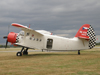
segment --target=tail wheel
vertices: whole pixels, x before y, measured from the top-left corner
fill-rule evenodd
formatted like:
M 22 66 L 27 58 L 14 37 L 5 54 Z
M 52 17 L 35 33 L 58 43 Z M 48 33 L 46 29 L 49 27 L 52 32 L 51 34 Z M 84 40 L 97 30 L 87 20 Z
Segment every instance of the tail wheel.
M 80 50 L 78 50 L 78 55 L 80 55 Z
M 22 53 L 21 52 L 17 52 L 16 56 L 17 55 L 18 56 L 22 56 Z

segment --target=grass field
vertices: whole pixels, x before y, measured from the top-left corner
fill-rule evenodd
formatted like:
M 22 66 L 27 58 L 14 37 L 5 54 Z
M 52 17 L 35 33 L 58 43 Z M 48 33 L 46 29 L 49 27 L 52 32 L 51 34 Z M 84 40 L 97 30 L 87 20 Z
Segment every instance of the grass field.
M 0 52 L 0 75 L 100 75 L 100 50 L 99 48 L 97 49 L 96 48 L 89 50 L 81 51 L 81 55 L 77 55 L 77 51 L 75 52 L 29 52 L 29 55 L 25 56 L 19 57 L 16 56 L 16 52 Z M 20 52 L 20 48 L 16 48 L 14 49 L 6 49 L 6 50 L 6 51 L 19 50 Z M 4 51 L 5 49 L 1 49 L 0 50 L 0 51 Z

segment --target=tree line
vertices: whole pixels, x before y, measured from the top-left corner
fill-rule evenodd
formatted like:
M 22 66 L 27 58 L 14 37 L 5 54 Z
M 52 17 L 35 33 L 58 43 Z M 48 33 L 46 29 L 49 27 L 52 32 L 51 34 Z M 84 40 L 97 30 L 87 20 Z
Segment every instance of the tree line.
M 100 42 L 99 42 L 97 43 L 96 44 L 96 45 L 100 45 Z

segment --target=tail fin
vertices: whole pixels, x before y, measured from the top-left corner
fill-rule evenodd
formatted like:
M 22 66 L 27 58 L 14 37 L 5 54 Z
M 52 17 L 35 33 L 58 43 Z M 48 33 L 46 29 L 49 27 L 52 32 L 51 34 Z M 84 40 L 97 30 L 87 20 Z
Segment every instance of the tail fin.
M 94 47 L 96 44 L 96 36 L 94 30 L 91 25 L 87 24 L 85 24 L 82 26 L 81 27 L 75 36 L 76 37 L 84 39 L 89 40 L 89 47 L 90 49 Z

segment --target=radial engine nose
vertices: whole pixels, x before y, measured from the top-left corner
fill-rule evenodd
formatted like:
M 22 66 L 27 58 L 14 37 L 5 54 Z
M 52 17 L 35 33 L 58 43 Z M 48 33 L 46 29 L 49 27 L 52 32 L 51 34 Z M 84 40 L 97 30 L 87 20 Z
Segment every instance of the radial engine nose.
M 16 43 L 16 39 L 18 34 L 13 32 L 10 32 L 7 37 L 7 41 L 11 43 Z

